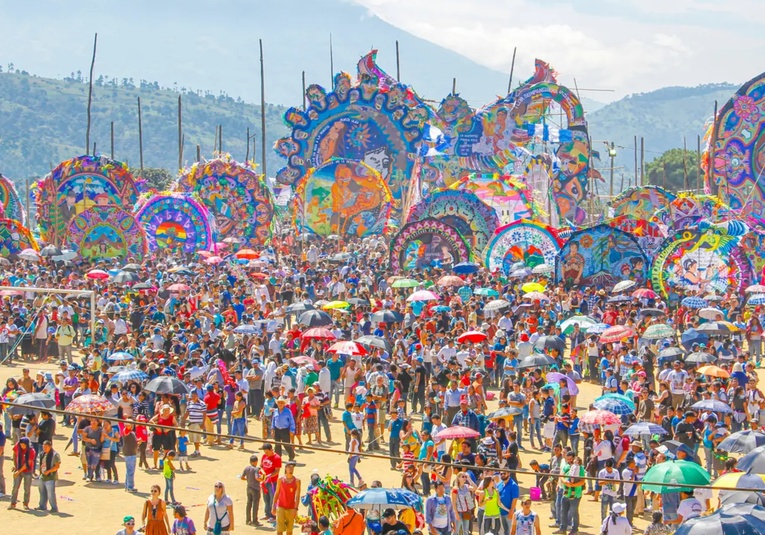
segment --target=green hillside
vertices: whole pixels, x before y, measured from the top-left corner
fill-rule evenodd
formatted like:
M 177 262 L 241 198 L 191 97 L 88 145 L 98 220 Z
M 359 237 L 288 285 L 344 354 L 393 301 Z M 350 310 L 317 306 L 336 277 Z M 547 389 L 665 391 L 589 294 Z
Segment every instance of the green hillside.
M 211 157 L 217 125 L 222 125 L 223 150 L 239 160 L 245 160 L 247 128 L 258 135 L 256 161 L 260 162 L 260 106 L 251 105 L 223 94 L 216 95 L 200 91 L 161 89 L 158 84 L 142 81 L 107 79 L 100 77 L 94 87 L 92 111 L 91 144 L 96 143 L 98 153 L 110 154 L 110 122 L 114 121 L 114 156 L 134 167 L 139 166 L 137 97 L 141 96 L 144 158 L 144 167 L 162 167 L 175 171 L 178 166 L 177 109 L 178 94 L 183 94 L 184 165 L 196 159 L 196 146 L 200 144 L 203 157 Z M 44 175 L 59 162 L 83 153 L 85 149 L 87 86 L 78 73 L 60 81 L 20 73 L 1 73 L 0 78 L 0 173 L 15 180 Z M 273 142 L 287 132 L 282 120 L 284 107 L 266 105 L 268 174 L 272 175 L 285 162 L 272 151 Z

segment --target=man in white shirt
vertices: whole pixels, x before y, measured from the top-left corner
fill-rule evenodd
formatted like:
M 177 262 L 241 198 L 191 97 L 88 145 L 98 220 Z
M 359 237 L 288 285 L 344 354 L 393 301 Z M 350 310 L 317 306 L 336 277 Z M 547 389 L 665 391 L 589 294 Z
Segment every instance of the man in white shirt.
M 513 327 L 513 323 L 511 317 L 511 311 L 508 310 L 498 321 L 498 327 L 506 333 L 510 333 Z
M 442 347 L 437 354 L 437 358 L 442 367 L 445 367 L 449 361 L 457 356 L 457 350 L 454 346 L 454 341 L 451 339 L 449 339 L 446 346 Z
M 678 506 L 677 513 L 677 518 L 664 522 L 667 524 L 676 524 L 680 525 L 684 522 L 692 518 L 699 517 L 703 511 L 703 508 L 701 504 L 693 495 L 693 491 L 680 491 L 680 496 L 681 500 Z
M 609 507 L 616 504 L 616 499 L 618 495 L 619 486 L 617 482 L 620 478 L 619 472 L 614 469 L 614 459 L 608 459 L 605 463 L 605 467 L 598 473 L 598 477 L 601 488 L 601 520 L 605 519 L 608 513 Z
M 670 386 L 670 392 L 672 396 L 672 403 L 675 408 L 679 407 L 684 402 L 685 394 L 683 387 L 689 374 L 682 369 L 680 360 L 676 360 L 673 365 L 673 370 L 666 376 Z
M 74 310 L 72 306 L 65 300 L 58 308 L 58 317 L 62 317 L 64 313 L 67 313 L 69 318 L 71 318 L 74 314 Z

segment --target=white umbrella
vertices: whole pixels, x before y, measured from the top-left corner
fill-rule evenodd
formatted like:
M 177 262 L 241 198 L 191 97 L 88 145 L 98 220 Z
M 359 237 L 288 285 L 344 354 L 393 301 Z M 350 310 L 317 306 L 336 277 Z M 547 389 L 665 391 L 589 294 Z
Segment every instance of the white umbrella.
M 724 317 L 723 311 L 717 308 L 713 307 L 707 307 L 699 310 L 698 315 L 702 318 L 711 320 L 715 320 L 718 316 Z
M 38 252 L 31 248 L 27 248 L 22 251 L 18 254 L 19 258 L 30 261 L 40 261 L 40 256 Z
M 483 311 L 496 311 L 511 306 L 511 305 L 508 301 L 501 299 L 496 299 L 486 304 Z
M 532 273 L 535 274 L 548 274 L 554 272 L 554 267 L 546 264 L 541 264 L 532 268 Z
M 631 280 L 625 280 L 616 284 L 612 289 L 612 293 L 619 293 L 630 289 L 636 286 L 636 282 Z

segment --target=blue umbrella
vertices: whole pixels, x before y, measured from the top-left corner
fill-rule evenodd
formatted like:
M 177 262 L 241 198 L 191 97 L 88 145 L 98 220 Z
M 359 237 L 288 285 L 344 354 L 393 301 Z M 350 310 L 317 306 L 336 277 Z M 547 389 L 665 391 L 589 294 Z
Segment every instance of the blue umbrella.
M 585 328 L 583 329 L 589 334 L 601 334 L 611 326 L 604 323 L 599 323 Z
M 438 305 L 433 308 L 434 311 L 440 313 L 444 312 L 448 312 L 452 310 L 451 307 L 443 305 Z
M 609 411 L 617 415 L 628 415 L 633 413 L 635 409 L 624 401 L 614 398 L 600 398 L 593 403 L 593 405 L 596 409 Z
M 136 369 L 131 369 L 127 370 L 124 370 L 114 375 L 110 380 L 110 382 L 117 383 L 126 383 L 132 381 L 141 382 L 145 380 L 149 377 L 146 373 L 140 370 Z
M 640 422 L 635 424 L 634 424 L 624 431 L 624 435 L 636 437 L 647 435 L 663 435 L 668 433 L 662 426 L 648 422 Z
M 108 356 L 106 360 L 110 362 L 123 361 L 131 361 L 135 359 L 134 355 L 124 352 L 116 352 Z
M 691 296 L 684 298 L 681 302 L 682 305 L 689 308 L 698 309 L 703 308 L 708 306 L 708 302 L 704 299 L 696 296 Z
M 419 509 L 421 505 L 421 499 L 416 493 L 402 489 L 392 488 L 375 488 L 362 491 L 348 501 L 345 506 L 357 509 L 382 509 L 386 508 L 401 509 L 412 508 Z
M 243 324 L 236 327 L 233 331 L 234 333 L 241 334 L 252 335 L 260 333 L 261 329 L 257 326 L 250 324 Z
M 702 343 L 706 344 L 710 338 L 705 334 L 697 331 L 691 328 L 686 330 L 681 336 L 681 344 L 688 350 L 690 350 L 693 344 L 696 343 L 700 344 Z
M 756 295 L 752 295 L 747 301 L 747 304 L 754 306 L 765 305 L 765 294 L 754 294 Z
M 532 274 L 531 270 L 527 268 L 523 268 L 518 270 L 514 270 L 510 273 L 509 277 L 514 278 L 523 278 Z
M 693 518 L 681 524 L 675 531 L 675 535 L 706 535 L 712 533 L 723 535 L 759 535 L 765 533 L 765 508 L 759 505 L 748 503 L 734 503 L 725 505 L 713 514 L 707 516 Z
M 454 265 L 452 269 L 455 273 L 462 274 L 468 274 L 477 273 L 479 269 L 478 265 L 468 262 L 465 262 Z
M 695 410 L 700 410 L 716 412 L 727 413 L 733 412 L 731 408 L 728 404 L 717 400 L 710 399 L 706 400 L 703 400 L 695 403 L 690 407 Z

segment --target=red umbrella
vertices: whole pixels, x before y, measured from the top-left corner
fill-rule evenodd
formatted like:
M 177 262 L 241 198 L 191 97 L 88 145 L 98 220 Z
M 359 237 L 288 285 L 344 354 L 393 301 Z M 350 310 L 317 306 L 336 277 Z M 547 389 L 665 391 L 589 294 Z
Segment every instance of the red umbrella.
M 465 281 L 461 278 L 457 276 L 451 275 L 445 275 L 440 278 L 437 282 L 437 286 L 454 287 L 461 287 L 465 285 Z
M 658 295 L 653 291 L 646 288 L 641 288 L 636 290 L 632 293 L 632 297 L 648 299 L 655 299 Z
M 263 279 L 267 278 L 267 275 L 265 273 L 259 272 L 254 272 L 256 273 L 251 273 L 250 276 L 251 277 L 255 279 Z
M 261 255 L 255 251 L 251 249 L 242 249 L 236 253 L 235 252 L 235 256 L 240 259 L 257 259 Z
M 628 327 L 621 325 L 617 325 L 604 330 L 599 339 L 600 343 L 614 343 L 626 338 L 634 337 L 636 334 L 634 330 Z
M 295 363 L 297 366 L 311 366 L 314 370 L 318 370 L 319 368 L 318 362 L 313 358 L 306 356 L 303 355 L 295 357 L 288 359 Z
M 86 273 L 86 277 L 92 279 L 97 279 L 104 280 L 109 278 L 109 274 L 106 272 L 102 270 L 98 269 L 94 269 Z
M 462 426 L 451 426 L 437 433 L 433 438 L 440 439 L 467 439 L 479 437 L 480 433 L 470 428 Z
M 88 394 L 77 397 L 67 405 L 66 410 L 78 413 L 93 415 L 100 415 L 116 408 L 108 399 L 99 395 Z
M 327 352 L 344 354 L 345 355 L 358 355 L 363 356 L 368 354 L 365 348 L 360 344 L 356 342 L 350 341 L 338 341 L 328 348 Z
M 457 342 L 462 343 L 469 342 L 476 343 L 484 341 L 488 338 L 487 334 L 479 331 L 469 331 L 462 334 L 457 338 Z
M 180 292 L 189 291 L 192 289 L 188 285 L 180 283 L 176 283 L 169 286 L 168 289 L 171 292 Z
M 301 338 L 306 339 L 322 339 L 335 340 L 336 336 L 329 330 L 323 327 L 316 327 L 306 330 L 301 336 Z
M 580 416 L 580 422 L 583 423 L 593 425 L 621 425 L 621 418 L 612 412 L 603 410 L 591 410 L 584 413 Z

